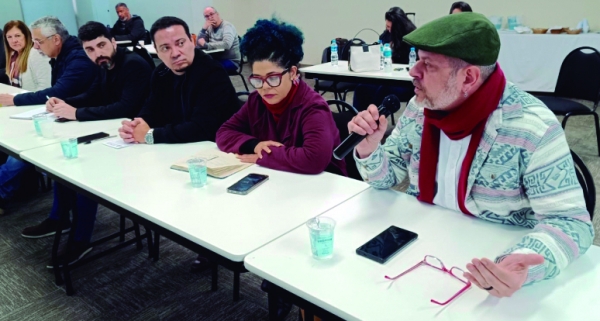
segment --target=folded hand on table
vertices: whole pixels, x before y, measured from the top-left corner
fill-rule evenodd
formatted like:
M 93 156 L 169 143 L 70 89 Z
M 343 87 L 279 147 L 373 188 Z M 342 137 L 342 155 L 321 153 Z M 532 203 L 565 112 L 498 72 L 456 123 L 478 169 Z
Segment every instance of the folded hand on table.
M 120 137 L 127 143 L 132 143 L 136 142 L 134 136 L 134 130 L 137 125 L 139 125 L 141 118 L 135 118 L 135 119 L 131 121 L 127 120 L 122 121 L 122 127 L 118 129 Z
M 467 268 L 469 272 L 464 272 L 464 277 L 481 289 L 486 290 L 492 295 L 498 297 L 509 297 L 522 287 L 527 278 L 530 266 L 538 265 L 544 263 L 544 257 L 538 254 L 510 254 L 505 257 L 498 264 L 486 258 L 481 259 L 473 259 L 471 263 L 467 264 Z

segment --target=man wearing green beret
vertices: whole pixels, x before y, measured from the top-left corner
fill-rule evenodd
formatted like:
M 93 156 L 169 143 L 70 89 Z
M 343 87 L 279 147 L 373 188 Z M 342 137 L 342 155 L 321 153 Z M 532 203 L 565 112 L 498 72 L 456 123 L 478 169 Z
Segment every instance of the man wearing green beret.
M 586 252 L 592 243 L 594 232 L 563 130 L 552 112 L 539 100 L 507 81 L 497 61 L 500 47 L 499 36 L 493 25 L 482 15 L 474 13 L 462 13 L 443 17 L 427 24 L 404 37 L 404 41 L 418 49 L 420 59 L 410 71 L 416 91 L 400 121 L 384 145 L 380 144 L 388 123 L 373 105 L 352 119 L 347 128 L 352 132 L 368 136 L 356 147 L 354 155 L 361 174 L 373 187 L 383 189 L 399 184 L 408 176 L 410 182 L 407 193 L 423 201 L 494 222 L 531 228 L 531 232 L 503 253 L 491 253 L 496 259 L 476 258 L 466 264 L 465 278 L 497 298 L 510 296 L 524 285 L 555 277 L 570 263 Z M 472 240 L 477 242 L 494 240 Z

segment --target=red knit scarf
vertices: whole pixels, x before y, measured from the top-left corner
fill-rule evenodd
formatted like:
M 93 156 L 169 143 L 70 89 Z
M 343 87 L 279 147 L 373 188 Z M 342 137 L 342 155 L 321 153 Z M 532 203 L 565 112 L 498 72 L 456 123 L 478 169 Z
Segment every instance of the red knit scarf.
M 266 107 L 272 114 L 276 122 L 278 122 L 281 116 L 289 106 L 291 103 L 299 86 L 293 83 L 289 92 L 286 97 L 279 102 L 275 104 L 270 104 L 262 98 L 262 100 Z
M 460 170 L 457 194 L 459 209 L 466 214 L 470 214 L 465 205 L 468 175 L 478 146 L 483 134 L 487 119 L 497 107 L 504 91 L 506 81 L 504 75 L 498 64 L 496 69 L 483 85 L 461 105 L 449 113 L 424 109 L 425 118 L 421 146 L 419 172 L 419 187 L 420 193 L 418 200 L 433 204 L 436 191 L 436 174 L 439 154 L 440 129 L 452 140 L 459 140 L 471 135 L 468 149 Z

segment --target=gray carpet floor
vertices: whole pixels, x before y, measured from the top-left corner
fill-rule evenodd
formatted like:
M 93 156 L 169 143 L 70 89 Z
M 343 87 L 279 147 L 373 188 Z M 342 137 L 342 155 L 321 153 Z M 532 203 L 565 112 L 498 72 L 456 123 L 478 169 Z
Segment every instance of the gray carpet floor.
M 34 240 L 21 238 L 20 232 L 23 228 L 33 225 L 46 218 L 52 205 L 52 192 L 46 192 L 12 205 L 11 211 L 0 218 L 0 321 L 19 320 L 191 320 L 267 320 L 267 296 L 260 288 L 261 279 L 249 272 L 241 276 L 241 300 L 235 303 L 232 299 L 233 273 L 223 268 L 219 269 L 219 291 L 210 291 L 210 271 L 194 274 L 189 271 L 190 265 L 195 257 L 194 253 L 175 243 L 163 238 L 161 242 L 161 259 L 157 262 L 147 259 L 147 247 L 139 251 L 132 246 L 75 270 L 72 274 L 76 294 L 70 297 L 66 296 L 63 288 L 53 284 L 54 276 L 45 266 L 48 261 L 53 237 Z M 592 117 L 573 117 L 569 122 L 566 133 L 570 145 L 584 160 L 592 172 L 596 182 L 600 182 L 600 160 L 596 146 Z M 100 206 L 93 238 L 98 238 L 118 231 L 118 214 Z M 239 92 L 245 90 L 239 76 L 230 78 Z M 298 311 L 294 308 L 286 320 L 297 320 Z M 600 220 L 596 214 L 595 224 L 597 235 L 600 228 Z M 113 242 L 103 246 L 98 250 L 116 244 Z M 600 244 L 600 237 L 596 236 L 595 244 Z M 332 94 L 326 94 L 327 99 L 333 99 Z M 346 100 L 353 101 L 351 93 Z

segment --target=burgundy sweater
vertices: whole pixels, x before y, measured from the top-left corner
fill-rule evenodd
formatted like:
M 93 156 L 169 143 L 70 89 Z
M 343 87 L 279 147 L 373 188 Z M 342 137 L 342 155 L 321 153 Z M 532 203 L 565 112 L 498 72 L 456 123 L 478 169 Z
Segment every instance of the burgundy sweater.
M 270 140 L 279 142 L 285 145 L 280 147 L 270 147 L 271 153 L 262 152 L 263 158 L 257 161 L 258 165 L 274 169 L 303 174 L 316 174 L 326 171 L 337 174 L 347 175 L 344 161 L 336 160 L 333 156 L 333 150 L 340 142 L 339 133 L 332 116 L 331 111 L 324 99 L 301 79 L 298 89 L 289 107 L 281 116 L 279 122 L 275 121 L 272 114 L 266 108 L 258 92 L 251 93 L 248 100 L 239 111 L 221 126 L 216 135 L 216 143 L 221 151 L 243 154 L 242 145 L 250 141 L 265 141 Z

